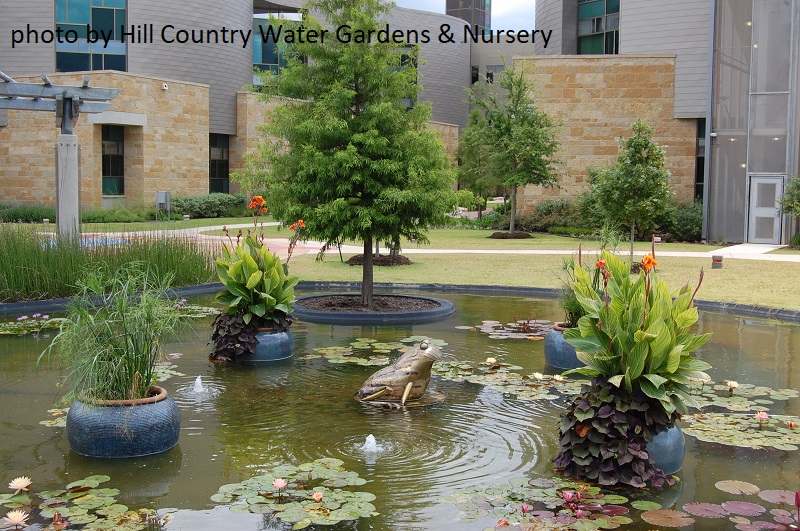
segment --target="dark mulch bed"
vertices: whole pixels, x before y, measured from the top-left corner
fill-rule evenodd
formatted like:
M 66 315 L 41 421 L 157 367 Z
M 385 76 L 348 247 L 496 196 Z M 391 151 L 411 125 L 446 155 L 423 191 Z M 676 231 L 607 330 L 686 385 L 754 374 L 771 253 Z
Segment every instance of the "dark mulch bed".
M 532 235 L 526 232 L 515 231 L 513 234 L 506 232 L 495 232 L 487 237 L 494 239 L 527 239 L 532 237 Z
M 380 255 L 373 258 L 373 265 L 378 266 L 412 265 L 413 263 L 409 259 L 402 255 L 397 255 L 394 259 L 389 255 Z M 363 253 L 358 255 L 355 255 L 349 258 L 345 263 L 352 266 L 357 265 L 363 265 L 364 261 Z
M 397 296 L 373 296 L 373 306 L 368 308 L 361 305 L 361 295 L 329 295 L 331 296 L 314 297 L 303 299 L 296 304 L 312 310 L 335 312 L 407 312 L 431 309 L 441 306 L 436 301 L 411 297 Z

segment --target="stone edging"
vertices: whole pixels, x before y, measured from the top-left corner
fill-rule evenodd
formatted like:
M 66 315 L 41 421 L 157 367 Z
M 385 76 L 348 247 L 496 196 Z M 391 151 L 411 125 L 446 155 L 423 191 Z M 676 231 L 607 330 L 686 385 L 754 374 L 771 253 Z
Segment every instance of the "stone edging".
M 322 311 L 305 308 L 300 304 L 296 304 L 292 314 L 299 319 L 314 323 L 325 324 L 381 325 L 406 324 L 421 324 L 444 318 L 454 313 L 455 308 L 452 302 L 442 299 L 424 296 L 412 296 L 416 299 L 438 302 L 438 307 L 423 310 L 396 312 L 348 312 Z M 317 298 L 326 295 L 312 295 L 298 298 L 298 303 L 305 299 Z M 399 295 L 388 295 L 388 297 L 399 297 Z
M 450 293 L 466 293 L 492 295 L 514 295 L 547 298 L 556 298 L 561 290 L 554 288 L 547 288 L 477 285 L 415 284 L 383 283 L 375 283 L 376 290 L 405 291 L 411 290 Z M 698 309 L 743 316 L 748 316 L 800 323 L 800 311 L 737 303 L 697 300 L 695 302 Z M 51 299 L 53 300 L 19 302 L 15 303 L 0 303 L 0 316 L 62 311 L 69 299 Z M 300 281 L 297 287 L 302 290 L 356 291 L 360 289 L 360 282 Z M 216 293 L 222 289 L 222 283 L 212 283 L 175 289 L 175 294 L 182 297 Z

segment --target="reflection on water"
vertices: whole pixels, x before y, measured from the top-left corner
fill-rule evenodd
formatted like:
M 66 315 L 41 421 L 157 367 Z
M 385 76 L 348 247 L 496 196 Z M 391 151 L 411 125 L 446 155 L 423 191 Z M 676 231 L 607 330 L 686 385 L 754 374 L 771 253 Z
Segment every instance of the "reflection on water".
M 372 407 L 353 400 L 354 393 L 376 368 L 333 364 L 321 359 L 301 359 L 317 347 L 346 346 L 359 336 L 390 342 L 416 334 L 445 340 L 444 355 L 476 363 L 489 356 L 524 367 L 524 372 L 550 372 L 543 363 L 543 341 L 496 340 L 454 327 L 490 319 L 506 322 L 516 317 L 559 318 L 556 302 L 524 298 L 432 294 L 454 301 L 457 312 L 446 320 L 423 325 L 374 328 L 295 323 L 295 359 L 276 365 L 228 366 L 210 364 L 207 359 L 211 319 L 199 321 L 193 329 L 180 332 L 167 347 L 183 354 L 172 361 L 181 374 L 163 383 L 181 408 L 182 430 L 179 446 L 163 455 L 128 461 L 99 461 L 72 455 L 63 430 L 40 425 L 61 393 L 57 368 L 35 368 L 35 359 L 46 343 L 31 338 L 0 336 L 0 398 L 5 406 L 0 421 L 0 467 L 9 481 L 19 475 L 31 476 L 37 489 L 55 488 L 92 474 L 109 474 L 123 504 L 150 506 L 175 512 L 167 529 L 282 529 L 280 525 L 256 515 L 235 515 L 208 500 L 222 484 L 236 482 L 283 463 L 301 464 L 322 457 L 338 458 L 368 481 L 364 489 L 376 494 L 379 516 L 335 529 L 482 529 L 494 523 L 485 519 L 471 524 L 456 522 L 458 508 L 438 503 L 439 497 L 467 487 L 484 487 L 516 477 L 549 476 L 557 447 L 557 425 L 564 401 L 523 402 L 475 384 L 433 379 L 430 388 L 447 396 L 443 404 L 397 411 Z M 698 355 L 713 365 L 712 375 L 717 382 L 729 379 L 777 388 L 798 388 L 800 326 L 704 312 L 698 325 L 698 332 L 714 332 L 713 340 Z M 750 481 L 766 489 L 796 489 L 800 452 L 740 449 L 700 443 L 687 436 L 687 454 L 680 487 L 663 495 L 679 506 L 691 500 L 717 502 L 727 499 L 713 486 L 716 481 L 729 478 Z M 800 399 L 769 406 L 772 414 L 799 414 Z

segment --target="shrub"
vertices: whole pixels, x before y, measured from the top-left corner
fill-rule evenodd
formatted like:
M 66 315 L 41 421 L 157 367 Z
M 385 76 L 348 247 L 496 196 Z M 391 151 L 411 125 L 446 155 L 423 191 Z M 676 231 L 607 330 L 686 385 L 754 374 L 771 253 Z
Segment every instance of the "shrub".
M 118 208 L 119 209 L 99 210 L 92 210 L 84 211 L 81 216 L 83 223 L 130 223 L 141 222 L 154 219 L 154 211 L 148 212 L 140 209 Z
M 593 235 L 593 230 L 588 228 L 575 227 L 567 226 L 554 226 L 547 229 L 550 234 L 577 237 L 589 237 Z
M 546 231 L 553 226 L 580 226 L 581 222 L 576 208 L 565 198 L 551 200 L 545 200 L 535 205 L 531 213 L 519 219 L 519 225 L 521 229 L 531 232 L 542 232 Z
M 695 202 L 680 205 L 675 209 L 672 220 L 672 223 L 668 231 L 676 240 L 690 242 L 695 242 L 700 240 L 702 235 L 702 229 L 703 215 L 701 202 Z
M 7 222 L 41 223 L 43 219 L 48 218 L 52 223 L 56 218 L 56 211 L 54 207 L 42 205 L 8 205 L 4 208 L 0 206 L 0 221 Z
M 183 197 L 179 196 L 172 198 L 172 211 L 181 215 L 188 215 L 193 218 L 212 218 L 245 216 L 250 214 L 247 208 L 247 202 L 244 194 L 234 194 L 212 193 L 211 194 L 198 196 L 187 196 Z
M 471 211 L 475 211 L 484 209 L 486 205 L 486 201 L 485 198 L 475 195 L 471 190 L 457 190 L 456 195 L 457 205 Z

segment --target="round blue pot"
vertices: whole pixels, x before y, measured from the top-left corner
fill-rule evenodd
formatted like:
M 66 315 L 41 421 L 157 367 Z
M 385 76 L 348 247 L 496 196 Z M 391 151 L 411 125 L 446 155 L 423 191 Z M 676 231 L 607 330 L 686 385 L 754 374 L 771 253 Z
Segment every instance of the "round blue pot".
M 284 360 L 293 356 L 293 335 L 289 329 L 281 331 L 265 331 L 259 332 L 256 336 L 257 343 L 254 354 L 246 359 L 249 361 L 266 362 Z
M 578 360 L 575 348 L 564 340 L 563 334 L 564 328 L 556 326 L 546 334 L 544 346 L 545 362 L 552 367 L 563 370 L 569 370 L 585 366 Z
M 657 434 L 652 441 L 647 443 L 646 449 L 648 453 L 653 460 L 656 467 L 660 469 L 667 475 L 671 475 L 676 473 L 681 470 L 685 452 L 685 442 L 683 433 L 677 425 L 673 426 Z
M 176 446 L 178 442 L 180 427 L 180 418 L 178 406 L 162 387 L 153 386 L 154 396 L 136 400 L 121 400 L 105 401 L 98 404 L 90 404 L 79 401 L 74 402 L 68 412 L 66 424 L 68 440 L 73 451 L 79 455 L 102 458 L 125 458 L 146 456 L 164 452 Z

